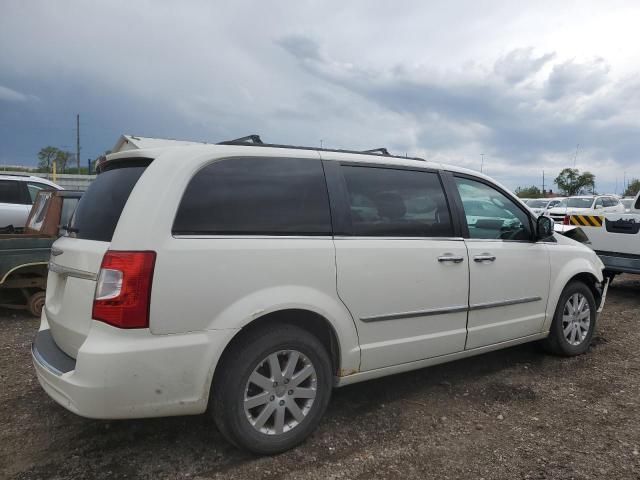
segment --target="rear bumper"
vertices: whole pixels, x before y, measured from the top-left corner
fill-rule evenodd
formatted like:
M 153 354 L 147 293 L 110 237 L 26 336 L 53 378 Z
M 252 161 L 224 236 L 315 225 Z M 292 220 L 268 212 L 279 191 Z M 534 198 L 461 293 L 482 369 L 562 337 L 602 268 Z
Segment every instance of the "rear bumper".
M 41 329 L 32 346 L 32 357 L 38 379 L 44 390 L 58 403 L 69 410 L 84 417 L 105 419 L 134 418 L 196 414 L 204 412 L 207 406 L 209 389 L 213 372 L 221 353 L 237 330 L 217 330 L 169 335 L 153 335 L 147 330 L 123 330 L 98 322 L 93 322 L 88 336 L 78 352 L 76 359 L 69 357 L 57 347 L 51 336 L 45 314 L 43 314 Z

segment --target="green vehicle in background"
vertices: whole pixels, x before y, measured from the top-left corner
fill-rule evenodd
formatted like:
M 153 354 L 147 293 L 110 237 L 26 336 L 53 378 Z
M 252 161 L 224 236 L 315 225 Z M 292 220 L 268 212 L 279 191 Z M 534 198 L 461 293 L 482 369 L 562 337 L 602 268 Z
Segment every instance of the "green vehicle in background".
M 33 315 L 39 317 L 44 304 L 48 270 L 48 265 L 52 244 L 57 238 L 65 233 L 65 229 L 83 192 L 63 190 L 49 190 L 39 192 L 27 219 L 24 230 L 20 233 L 10 233 L 0 234 L 0 307 L 15 309 L 26 309 Z

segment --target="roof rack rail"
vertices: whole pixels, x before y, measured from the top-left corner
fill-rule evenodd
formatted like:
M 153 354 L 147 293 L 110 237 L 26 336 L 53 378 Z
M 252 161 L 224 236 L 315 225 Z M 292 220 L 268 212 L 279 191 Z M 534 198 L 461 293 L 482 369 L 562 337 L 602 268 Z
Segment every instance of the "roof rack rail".
M 254 134 L 250 135 L 231 140 L 219 142 L 218 145 L 225 145 L 244 144 L 248 143 L 260 145 L 264 144 L 259 135 Z
M 388 150 L 384 147 L 379 147 L 381 148 L 378 148 L 367 150 L 362 151 L 362 153 L 371 154 L 378 154 L 386 156 L 391 156 Z
M 215 145 L 233 145 L 252 146 L 274 148 L 280 148 L 302 150 L 310 150 L 320 152 L 357 154 L 362 155 L 375 155 L 406 160 L 411 160 L 426 161 L 424 158 L 416 157 L 393 155 L 384 147 L 362 151 L 339 149 L 322 148 L 305 146 L 301 146 L 278 144 L 264 143 L 259 136 L 254 134 L 232 140 L 219 142 Z
M 2 171 L 0 171 L 0 175 L 6 176 L 23 177 L 30 177 L 31 175 L 26 173 L 22 174 L 14 173 L 5 173 Z

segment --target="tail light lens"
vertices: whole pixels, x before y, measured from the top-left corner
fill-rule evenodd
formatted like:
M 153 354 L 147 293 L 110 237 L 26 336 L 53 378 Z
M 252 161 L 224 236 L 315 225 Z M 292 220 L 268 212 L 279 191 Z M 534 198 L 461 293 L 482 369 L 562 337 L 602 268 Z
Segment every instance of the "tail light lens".
M 565 215 L 563 219 L 563 225 L 570 225 L 570 217 L 569 215 Z
M 156 255 L 154 251 L 107 251 L 101 265 L 96 288 L 92 315 L 93 319 L 121 328 L 149 328 L 149 311 L 151 291 Z

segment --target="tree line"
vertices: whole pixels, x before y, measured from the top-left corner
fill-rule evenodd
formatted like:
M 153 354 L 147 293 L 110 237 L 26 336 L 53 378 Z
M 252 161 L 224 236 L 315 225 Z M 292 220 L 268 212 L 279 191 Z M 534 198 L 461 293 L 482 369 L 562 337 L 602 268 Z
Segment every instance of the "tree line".
M 77 156 L 74 153 L 51 146 L 45 146 L 37 153 L 38 163 L 35 171 L 43 173 L 52 173 L 54 164 L 55 164 L 57 173 L 86 174 L 91 173 L 87 165 L 83 166 L 78 169 L 74 164 Z M 24 168 L 10 167 L 14 171 L 23 171 L 28 172 L 35 170 L 32 168 Z M 92 171 L 94 170 L 93 166 L 96 161 L 92 161 Z
M 580 173 L 579 169 L 571 168 L 564 168 L 554 180 L 554 184 L 558 187 L 559 191 L 565 196 L 571 196 L 583 194 L 595 194 L 595 175 L 587 171 Z M 518 187 L 515 194 L 522 198 L 540 198 L 544 197 L 545 192 L 543 192 L 536 186 Z M 640 190 L 640 179 L 632 179 L 629 183 L 622 196 L 635 196 Z

